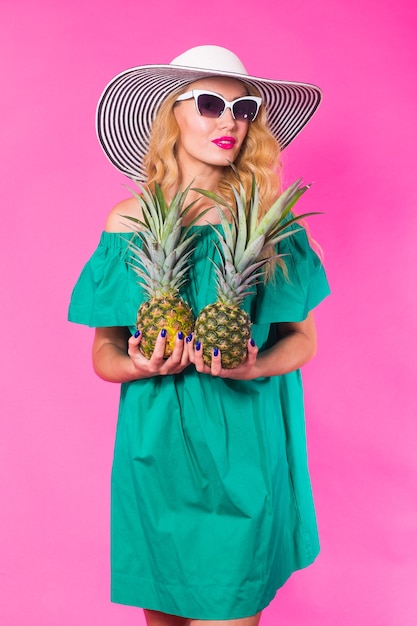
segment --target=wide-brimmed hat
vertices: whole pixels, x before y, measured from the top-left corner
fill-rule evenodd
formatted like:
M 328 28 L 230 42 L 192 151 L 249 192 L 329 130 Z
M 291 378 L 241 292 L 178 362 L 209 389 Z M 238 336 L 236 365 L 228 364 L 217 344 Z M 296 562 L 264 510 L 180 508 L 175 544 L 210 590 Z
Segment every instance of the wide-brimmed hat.
M 266 110 L 269 128 L 283 149 L 296 137 L 314 113 L 320 102 L 322 94 L 317 86 L 310 84 L 262 78 L 249 75 L 241 61 L 233 52 L 218 46 L 205 45 L 193 48 L 178 56 L 169 65 L 147 65 L 135 67 L 124 71 L 112 79 L 103 92 L 98 103 L 96 121 L 98 138 L 107 157 L 117 169 L 131 178 L 141 181 L 146 181 L 146 174 L 143 164 L 143 159 L 148 149 L 150 133 L 155 116 L 161 103 L 173 92 L 196 80 L 216 76 L 224 76 L 238 79 L 254 87 L 259 91 Z

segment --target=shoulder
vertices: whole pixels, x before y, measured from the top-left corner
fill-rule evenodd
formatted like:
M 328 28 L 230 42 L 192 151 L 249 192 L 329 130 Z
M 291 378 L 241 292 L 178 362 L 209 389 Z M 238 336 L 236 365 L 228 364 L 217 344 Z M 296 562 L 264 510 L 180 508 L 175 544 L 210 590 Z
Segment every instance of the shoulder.
M 136 198 L 132 197 L 121 201 L 114 206 L 108 216 L 105 225 L 105 231 L 110 232 L 131 232 L 132 228 L 129 224 L 129 220 L 125 219 L 127 217 L 133 217 L 137 219 L 141 219 L 142 215 L 139 203 Z

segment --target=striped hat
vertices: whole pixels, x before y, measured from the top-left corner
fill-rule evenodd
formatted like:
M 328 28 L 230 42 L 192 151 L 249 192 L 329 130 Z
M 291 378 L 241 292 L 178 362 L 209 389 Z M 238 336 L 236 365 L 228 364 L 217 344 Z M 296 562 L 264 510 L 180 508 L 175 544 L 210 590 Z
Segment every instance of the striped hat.
M 267 115 L 269 129 L 283 149 L 295 138 L 315 112 L 321 100 L 321 92 L 319 88 L 310 84 L 267 79 L 250 76 L 237 56 L 232 52 L 222 47 L 207 45 L 193 48 L 180 55 L 168 65 L 148 65 L 131 68 L 115 76 L 106 87 L 100 98 L 97 108 L 96 124 L 98 139 L 107 157 L 116 168 L 127 176 L 146 183 L 146 174 L 143 164 L 143 158 L 147 152 L 152 124 L 160 104 L 173 92 L 197 80 L 215 76 L 224 76 L 237 79 L 255 87 L 260 93 Z

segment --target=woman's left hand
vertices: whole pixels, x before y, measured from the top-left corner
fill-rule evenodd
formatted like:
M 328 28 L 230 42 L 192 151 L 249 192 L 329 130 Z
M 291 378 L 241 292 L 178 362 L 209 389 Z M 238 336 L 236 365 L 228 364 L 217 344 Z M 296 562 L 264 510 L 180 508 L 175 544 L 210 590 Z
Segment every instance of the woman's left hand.
M 237 367 L 230 369 L 222 368 L 221 355 L 220 350 L 212 355 L 211 365 L 207 366 L 203 360 L 203 346 L 198 342 L 194 344 L 194 336 L 187 342 L 188 348 L 188 356 L 190 361 L 194 364 L 197 371 L 201 373 L 217 377 L 239 380 L 249 380 L 257 377 L 261 374 L 257 373 L 256 364 L 258 349 L 254 342 L 251 340 L 248 341 L 247 352 L 247 356 L 244 362 Z
M 212 356 L 211 366 L 205 365 L 203 361 L 202 346 L 194 345 L 194 338 L 187 338 L 186 343 L 189 361 L 194 364 L 198 372 L 224 378 L 243 380 L 251 380 L 257 378 L 283 375 L 298 369 L 314 357 L 317 347 L 316 331 L 312 310 L 302 322 L 289 322 L 276 324 L 276 330 L 278 339 L 275 344 L 258 354 L 258 349 L 250 339 L 246 348 L 248 349 L 247 357 L 243 364 L 233 369 L 222 368 L 220 351 Z

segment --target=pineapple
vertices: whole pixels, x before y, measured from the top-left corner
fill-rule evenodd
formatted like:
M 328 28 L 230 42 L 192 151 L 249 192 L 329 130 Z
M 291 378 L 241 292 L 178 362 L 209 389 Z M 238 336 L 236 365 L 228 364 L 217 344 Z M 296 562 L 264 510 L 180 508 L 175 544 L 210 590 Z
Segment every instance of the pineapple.
M 251 321 L 247 313 L 239 307 L 247 295 L 253 292 L 252 288 L 264 273 L 264 265 L 269 260 L 265 256 L 265 250 L 295 232 L 286 230 L 289 226 L 310 214 L 287 218 L 291 209 L 303 193 L 307 190 L 309 186 L 301 186 L 301 181 L 297 181 L 286 190 L 276 201 L 260 221 L 258 218 L 259 201 L 256 181 L 253 176 L 251 193 L 248 202 L 242 184 L 239 190 L 233 189 L 236 202 L 236 212 L 219 195 L 200 189 L 195 190 L 214 201 L 219 214 L 223 235 L 213 226 L 217 232 L 219 244 L 218 249 L 221 261 L 215 267 L 217 298 L 216 302 L 205 306 L 197 317 L 195 325 L 195 340 L 202 343 L 204 364 L 210 365 L 214 348 L 218 348 L 221 352 L 222 366 L 227 369 L 235 368 L 244 361 L 247 355 L 247 343 L 250 337 Z M 222 206 L 233 216 L 232 225 L 228 220 Z
M 172 352 L 177 334 L 181 331 L 185 336 L 190 334 L 194 327 L 194 317 L 191 309 L 180 295 L 180 288 L 186 282 L 189 258 L 193 251 L 191 245 L 197 234 L 189 232 L 194 222 L 182 229 L 182 220 L 194 203 L 184 208 L 185 199 L 190 187 L 183 192 L 177 192 L 168 207 L 158 184 L 153 192 L 146 186 L 138 185 L 142 193 L 132 192 L 142 207 L 143 220 L 139 220 L 128 216 L 123 216 L 132 222 L 135 235 L 128 244 L 131 255 L 130 265 L 137 275 L 142 286 L 148 297 L 139 307 L 137 315 L 137 326 L 141 329 L 142 335 L 140 349 L 147 358 L 151 357 L 157 337 L 162 329 L 166 329 L 166 341 L 164 358 L 168 358 Z

